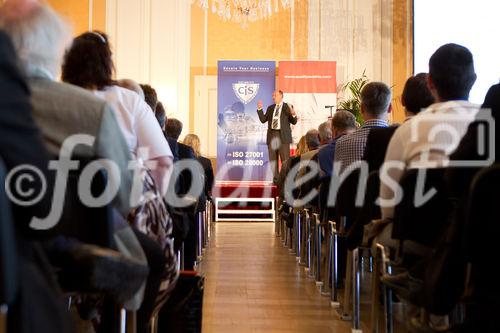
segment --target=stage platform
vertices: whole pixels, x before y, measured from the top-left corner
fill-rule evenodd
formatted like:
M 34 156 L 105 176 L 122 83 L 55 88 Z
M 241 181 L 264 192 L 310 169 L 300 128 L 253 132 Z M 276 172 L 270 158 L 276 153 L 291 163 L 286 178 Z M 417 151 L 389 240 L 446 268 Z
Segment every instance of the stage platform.
M 274 222 L 276 217 L 277 204 L 276 199 L 278 192 L 277 188 L 272 182 L 262 182 L 252 181 L 248 182 L 230 181 L 216 182 L 213 191 L 213 195 L 215 207 L 215 221 L 219 222 L 230 221 L 263 222 Z

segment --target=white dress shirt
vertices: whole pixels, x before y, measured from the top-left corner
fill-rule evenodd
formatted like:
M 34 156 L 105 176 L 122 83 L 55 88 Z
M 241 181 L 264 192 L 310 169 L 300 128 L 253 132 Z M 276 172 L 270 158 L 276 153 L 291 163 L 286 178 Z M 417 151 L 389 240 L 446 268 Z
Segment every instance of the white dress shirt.
M 279 103 L 281 104 L 276 105 L 273 111 L 273 119 L 272 117 L 271 126 L 277 119 L 277 126 L 275 127 L 272 126 L 271 128 L 275 130 L 280 130 L 281 128 L 280 120 L 282 109 L 283 103 Z
M 449 161 L 449 157 L 456 148 L 465 134 L 470 123 L 475 120 L 475 116 L 480 107 L 467 101 L 449 101 L 434 104 L 398 127 L 391 139 L 387 150 L 384 163 L 386 167 L 393 161 L 400 164 L 403 169 L 394 167 L 386 170 L 388 176 L 398 184 L 406 169 L 421 168 L 431 168 L 446 167 Z M 392 218 L 394 214 L 394 200 L 395 192 L 382 180 L 380 191 L 380 199 L 391 204 L 382 206 L 382 218 Z M 384 173 L 384 165 L 380 172 Z
M 119 124 L 130 150 L 134 157 L 140 158 L 144 160 L 151 160 L 160 157 L 168 157 L 173 158 L 173 155 L 156 118 L 150 107 L 135 92 L 116 86 L 110 86 L 100 91 L 94 91 L 94 94 L 104 99 L 111 104 L 115 112 Z M 144 148 L 145 155 L 137 156 L 140 148 Z

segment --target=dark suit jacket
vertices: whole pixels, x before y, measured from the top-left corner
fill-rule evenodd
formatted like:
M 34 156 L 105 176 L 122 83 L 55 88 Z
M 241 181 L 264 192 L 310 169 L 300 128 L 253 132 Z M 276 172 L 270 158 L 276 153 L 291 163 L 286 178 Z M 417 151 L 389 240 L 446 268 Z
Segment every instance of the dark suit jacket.
M 204 170 L 205 180 L 205 193 L 208 197 L 210 195 L 214 182 L 214 174 L 212 165 L 211 160 L 202 156 L 199 156 L 198 159 Z
M 179 153 L 178 144 L 177 140 L 167 136 L 165 136 L 166 139 L 172 152 L 174 159 L 173 158 L 174 163 L 178 161 L 179 161 Z
M 397 128 L 397 126 L 392 126 L 384 128 L 372 128 L 369 133 L 365 149 L 364 154 L 363 160 L 368 162 L 369 167 L 369 172 L 379 170 L 384 162 L 387 149 L 390 141 L 393 135 Z
M 18 277 L 16 281 L 19 288 L 14 303 L 9 310 L 8 321 L 8 331 L 21 333 L 34 332 L 73 332 L 70 323 L 68 312 L 63 301 L 63 297 L 43 249 L 38 242 L 34 242 L 33 238 L 47 234 L 39 232 L 27 235 L 27 226 L 33 216 L 45 217 L 50 207 L 51 196 L 45 196 L 39 204 L 26 207 L 12 206 L 14 226 L 17 230 L 17 238 L 9 240 L 4 239 L 0 240 L 4 246 L 7 241 L 16 241 L 19 258 L 17 267 L 10 265 L 9 269 L 13 270 L 17 269 Z M 6 35 L 0 31 L 0 137 L 0 156 L 5 163 L 7 171 L 24 164 L 32 165 L 45 173 L 48 166 L 49 156 L 33 118 L 28 87 L 17 65 L 17 60 L 12 43 Z M 53 186 L 52 178 L 46 174 L 48 193 L 50 193 Z M 41 184 L 35 182 L 29 185 L 37 194 Z M 7 273 L 1 278 L 8 278 Z
M 174 162 L 187 159 L 197 161 L 195 154 L 192 148 L 186 145 L 176 141 L 175 139 L 166 136 L 167 141 L 169 145 L 174 156 Z M 184 170 L 179 176 L 175 185 L 175 189 L 176 193 L 182 195 L 187 193 L 191 186 L 193 180 L 191 172 L 188 170 Z M 205 194 L 203 191 L 199 199 L 200 199 L 198 204 L 203 203 L 204 205 L 205 198 Z
M 297 122 L 297 117 L 292 116 L 290 108 L 287 103 L 283 103 L 280 119 L 280 129 L 281 140 L 283 144 L 288 144 L 292 143 L 292 137 L 290 125 L 291 124 L 295 125 Z M 275 103 L 267 108 L 265 115 L 262 109 L 257 111 L 259 119 L 262 123 L 268 122 L 268 128 L 266 144 L 270 144 L 271 140 L 271 130 L 273 115 L 275 108 Z
M 48 169 L 49 154 L 43 142 L 40 132 L 35 123 L 32 114 L 29 89 L 17 65 L 17 60 L 12 44 L 6 35 L 0 32 L 0 131 L 2 140 L 0 142 L 0 156 L 4 161 L 8 171 L 17 166 L 27 164 L 33 166 L 42 171 L 47 178 L 47 184 L 50 190 L 53 185 Z M 22 226 L 24 231 L 29 231 L 28 226 L 33 216 L 44 217 L 48 214 L 51 203 L 51 195 L 47 195 L 36 205 L 25 207 L 13 206 L 14 216 L 17 226 Z M 40 193 L 41 183 L 37 181 L 31 185 L 36 193 Z

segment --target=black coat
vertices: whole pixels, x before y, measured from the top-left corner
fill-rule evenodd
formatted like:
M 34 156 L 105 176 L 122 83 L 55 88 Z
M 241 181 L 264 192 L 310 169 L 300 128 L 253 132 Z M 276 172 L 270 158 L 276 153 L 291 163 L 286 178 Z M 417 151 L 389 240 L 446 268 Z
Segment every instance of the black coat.
M 210 196 L 214 182 L 214 173 L 211 161 L 207 158 L 199 155 L 198 160 L 204 169 L 205 181 L 205 192 L 206 196 Z
M 297 122 L 297 117 L 292 116 L 290 108 L 287 103 L 283 103 L 280 118 L 280 131 L 281 139 L 282 143 L 287 144 L 292 144 L 292 137 L 290 124 L 295 125 Z M 264 114 L 263 110 L 259 110 L 257 111 L 259 118 L 262 123 L 268 122 L 268 127 L 266 143 L 269 145 L 271 141 L 271 128 L 272 124 L 273 114 L 275 110 L 275 103 L 274 105 L 269 106 Z

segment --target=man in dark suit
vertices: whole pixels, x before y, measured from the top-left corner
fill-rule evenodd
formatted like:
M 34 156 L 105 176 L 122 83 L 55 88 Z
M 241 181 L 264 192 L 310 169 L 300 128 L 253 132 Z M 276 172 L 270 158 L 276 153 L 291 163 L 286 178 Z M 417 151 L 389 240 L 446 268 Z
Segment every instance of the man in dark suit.
M 269 160 L 273 173 L 273 180 L 275 184 L 277 182 L 279 170 L 279 158 L 283 164 L 290 156 L 290 145 L 292 142 L 292 138 L 290 124 L 296 125 L 298 119 L 292 105 L 291 107 L 286 103 L 283 102 L 283 93 L 280 89 L 273 92 L 273 98 L 274 104 L 268 107 L 265 113 L 263 111 L 263 105 L 262 101 L 258 101 L 258 108 L 257 112 L 260 120 L 263 123 L 268 122 L 268 129 L 266 142 L 268 146 L 269 156 Z

